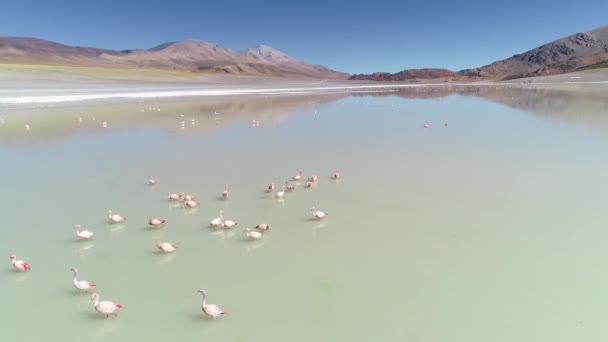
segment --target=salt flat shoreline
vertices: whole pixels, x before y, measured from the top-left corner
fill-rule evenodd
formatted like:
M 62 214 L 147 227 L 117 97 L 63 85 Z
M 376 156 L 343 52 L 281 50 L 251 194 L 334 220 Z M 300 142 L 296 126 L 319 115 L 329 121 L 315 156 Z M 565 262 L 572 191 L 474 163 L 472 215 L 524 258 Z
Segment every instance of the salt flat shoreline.
M 290 79 L 213 75 L 186 78 L 172 77 L 152 77 L 136 79 L 118 79 L 110 77 L 93 77 L 60 72 L 54 73 L 50 71 L 30 72 L 0 68 L 0 110 L 46 105 L 50 106 L 117 101 L 121 102 L 148 99 L 166 99 L 254 95 L 288 95 L 326 93 L 339 93 L 377 91 L 388 91 L 401 88 L 449 86 L 453 87 L 482 86 L 506 86 L 567 87 L 571 89 L 579 89 L 589 85 L 604 85 L 608 88 L 608 71 L 603 70 L 498 82 L 454 83 L 383 83 L 363 81 L 346 81 L 303 79 Z

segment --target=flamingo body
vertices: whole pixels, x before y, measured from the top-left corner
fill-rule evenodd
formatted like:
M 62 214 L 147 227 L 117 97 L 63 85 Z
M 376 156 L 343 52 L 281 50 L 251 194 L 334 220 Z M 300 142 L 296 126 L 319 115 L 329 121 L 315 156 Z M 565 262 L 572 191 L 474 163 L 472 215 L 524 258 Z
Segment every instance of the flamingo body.
M 85 230 L 80 230 L 81 226 L 80 225 L 76 225 L 74 228 L 76 229 L 76 237 L 81 240 L 88 240 L 93 238 L 94 234 L 95 233 Z
M 109 220 L 114 223 L 119 223 L 125 221 L 126 221 L 126 217 L 122 216 L 118 214 L 113 214 L 111 209 L 110 211 L 109 209 L 108 214 Z
M 221 315 L 226 313 L 225 311 L 218 306 L 214 304 L 206 304 L 206 291 L 204 290 L 200 290 L 197 292 L 202 293 L 203 297 L 202 305 L 201 308 L 204 313 L 208 316 L 214 319 L 215 319 Z
M 162 251 L 166 253 L 170 253 L 175 251 L 178 247 L 177 246 L 167 242 L 158 242 L 156 245 L 157 248 Z
M 199 206 L 199 203 L 194 200 L 185 200 L 184 203 L 185 206 L 189 208 L 193 208 Z
M 93 283 L 85 280 L 82 280 L 78 281 L 77 278 L 78 270 L 75 268 L 70 269 L 73 273 L 73 280 L 74 286 L 75 288 L 85 292 L 97 286 Z
M 30 265 L 26 262 L 22 260 L 18 260 L 15 255 L 11 255 L 9 258 L 15 270 L 22 272 L 28 271 L 32 269 L 31 268 Z
M 262 238 L 264 236 L 262 232 L 255 231 L 251 231 L 251 230 L 247 228 L 245 231 L 247 238 L 254 240 Z
M 181 195 L 174 193 L 172 193 L 168 192 L 167 195 L 169 200 L 174 201 L 180 200 L 181 199 Z
M 312 206 L 311 211 L 314 217 L 318 219 L 322 219 L 328 216 L 328 213 L 321 211 L 315 209 L 317 208 L 313 207 Z
M 151 218 L 150 220 L 149 218 L 148 224 L 151 226 L 163 226 L 166 221 L 166 220 L 158 218 Z
M 115 315 L 116 318 L 117 316 L 116 312 L 115 311 L 123 307 L 122 305 L 109 301 L 99 301 L 99 295 L 96 293 L 90 296 L 90 298 L 94 305 L 95 310 L 99 313 L 102 314 L 106 315 L 107 318 L 111 315 Z
M 157 183 L 157 181 L 149 176 L 148 183 L 150 185 L 156 185 Z
M 264 232 L 270 230 L 270 225 L 266 223 L 262 223 L 255 226 L 256 229 Z

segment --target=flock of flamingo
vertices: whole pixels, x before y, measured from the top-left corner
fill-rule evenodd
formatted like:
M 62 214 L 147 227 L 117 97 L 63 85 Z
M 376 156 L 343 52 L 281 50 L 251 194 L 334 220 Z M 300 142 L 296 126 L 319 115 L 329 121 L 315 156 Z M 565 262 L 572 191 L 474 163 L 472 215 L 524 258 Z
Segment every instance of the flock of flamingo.
M 98 313 L 108 317 L 112 316 L 117 317 L 117 310 L 124 307 L 120 304 L 110 301 L 100 301 L 99 293 L 93 293 L 90 298 L 94 308 Z M 217 305 L 206 303 L 207 292 L 203 290 L 198 290 L 202 295 L 202 303 L 201 308 L 204 314 L 215 319 L 226 312 Z M 182 193 L 178 194 L 169 192 L 166 197 L 170 201 L 182 201 L 185 208 L 193 208 L 200 205 L 196 200 L 195 196 Z M 261 239 L 272 227 L 267 223 L 261 223 L 254 226 L 254 230 L 248 228 L 244 230 L 246 238 L 253 240 Z M 96 287 L 95 283 L 85 280 L 78 280 L 78 269 L 71 268 L 73 275 L 73 286 L 80 291 L 87 293 Z M 218 217 L 213 219 L 209 223 L 210 227 L 225 229 L 231 229 L 238 225 L 238 222 L 225 219 L 221 209 Z M 25 261 L 17 259 L 16 255 L 10 255 L 10 261 L 14 269 L 19 272 L 26 272 L 32 270 L 31 266 Z M 89 240 L 94 237 L 94 233 L 87 230 L 82 230 L 80 225 L 74 226 L 76 238 L 80 240 Z M 174 244 L 169 242 L 156 242 L 156 248 L 165 253 L 171 253 L 176 251 L 178 247 Z M 274 192 L 273 197 L 279 199 L 284 197 L 286 191 L 290 192 L 295 190 L 295 186 L 286 181 L 282 186 L 280 191 Z M 108 210 L 108 218 L 111 223 L 120 223 L 126 221 L 126 217 Z M 160 228 L 167 222 L 164 218 L 149 218 L 148 226 Z M 328 213 L 318 210 L 313 206 L 310 210 L 314 219 L 323 219 L 327 217 Z M 304 187 L 310 189 L 318 179 L 317 175 L 308 177 Z M 299 182 L 304 178 L 301 170 L 299 173 L 291 178 L 292 181 Z M 229 195 L 227 183 L 222 194 L 222 199 L 228 199 Z M 159 183 L 149 175 L 148 184 L 153 187 Z M 275 183 L 270 183 L 265 191 L 271 193 L 275 190 Z M 331 178 L 336 180 L 340 179 L 340 171 L 335 171 Z

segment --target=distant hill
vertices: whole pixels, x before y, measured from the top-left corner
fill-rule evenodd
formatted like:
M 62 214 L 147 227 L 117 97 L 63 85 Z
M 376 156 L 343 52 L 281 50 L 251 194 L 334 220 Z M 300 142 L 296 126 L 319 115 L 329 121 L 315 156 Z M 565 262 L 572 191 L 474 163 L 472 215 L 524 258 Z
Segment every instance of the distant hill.
M 86 47 L 74 47 L 34 38 L 0 37 L 0 62 L 9 63 L 30 63 L 55 65 L 141 67 L 151 68 L 187 70 L 195 72 L 206 72 L 228 74 L 286 77 L 305 77 L 329 79 L 348 79 L 348 74 L 335 71 L 323 66 L 310 64 L 290 57 L 280 51 L 268 46 L 262 45 L 255 48 L 243 51 L 235 51 L 210 43 L 197 40 L 189 40 L 162 44 L 147 50 L 136 49 L 119 51 Z
M 456 72 L 444 69 L 411 69 L 392 74 L 388 73 L 381 73 L 353 75 L 349 79 L 354 80 L 397 81 L 434 80 L 464 81 L 469 80 L 500 80 L 547 75 L 552 75 L 575 71 L 608 66 L 608 25 L 589 31 L 575 34 L 552 42 L 520 54 L 478 68 L 462 70 Z

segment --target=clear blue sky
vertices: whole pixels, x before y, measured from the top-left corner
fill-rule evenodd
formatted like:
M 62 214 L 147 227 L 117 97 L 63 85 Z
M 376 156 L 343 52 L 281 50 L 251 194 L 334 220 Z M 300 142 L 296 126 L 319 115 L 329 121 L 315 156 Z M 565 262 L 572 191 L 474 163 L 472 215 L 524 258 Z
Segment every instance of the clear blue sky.
M 2 5 L 0 11 L 0 35 L 42 38 L 70 45 L 90 46 L 114 49 L 148 48 L 166 42 L 195 38 L 238 50 L 266 43 L 296 58 L 351 73 L 382 71 L 396 72 L 407 68 L 442 67 L 456 70 L 481 66 L 571 34 L 608 24 L 608 0 L 500 1 L 459 1 L 431 0 L 423 1 L 369 0 L 334 1 L 302 0 L 298 1 L 230 0 L 119 1 L 115 0 L 13 0 Z

